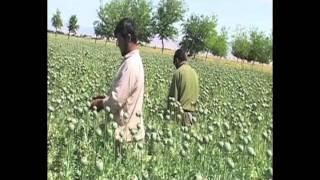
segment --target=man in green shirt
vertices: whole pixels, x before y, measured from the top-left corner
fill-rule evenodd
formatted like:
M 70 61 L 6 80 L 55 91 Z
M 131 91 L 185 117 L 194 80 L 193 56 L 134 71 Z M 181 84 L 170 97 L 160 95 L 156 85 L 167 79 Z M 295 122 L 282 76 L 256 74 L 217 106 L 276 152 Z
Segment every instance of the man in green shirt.
M 187 58 L 185 53 L 182 49 L 178 49 L 174 54 L 173 63 L 177 69 L 174 73 L 170 87 L 169 92 L 168 104 L 168 108 L 170 108 L 170 99 L 174 98 L 182 108 L 183 110 L 182 124 L 188 126 L 192 125 L 192 114 L 196 109 L 196 102 L 199 96 L 199 81 L 198 76 L 196 72 L 187 62 Z

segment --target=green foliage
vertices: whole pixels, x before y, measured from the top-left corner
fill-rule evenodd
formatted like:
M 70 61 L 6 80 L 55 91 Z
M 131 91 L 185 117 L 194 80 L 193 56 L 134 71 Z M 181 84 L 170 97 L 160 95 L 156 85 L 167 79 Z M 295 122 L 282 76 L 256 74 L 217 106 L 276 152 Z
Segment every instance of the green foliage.
M 272 60 L 272 38 L 270 35 L 269 37 L 263 32 L 261 32 L 256 29 L 254 29 L 249 32 L 244 31 L 244 29 L 240 29 L 236 34 L 232 42 L 232 54 L 237 57 L 243 59 L 245 59 L 249 61 L 253 61 L 263 63 L 270 63 Z
M 75 32 L 79 29 L 78 20 L 76 16 L 77 15 L 72 15 L 69 20 L 68 27 L 69 34 L 72 33 L 77 33 Z
M 183 25 L 183 30 L 184 36 L 182 40 L 179 45 L 188 52 L 189 52 L 189 55 L 194 55 L 201 51 L 205 51 L 212 48 L 216 43 L 217 39 L 217 31 L 216 33 L 217 20 L 215 16 L 203 16 L 191 15 Z
M 227 39 L 228 41 L 228 36 L 227 32 L 225 28 L 222 28 L 221 31 L 221 33 L 216 35 L 217 36 L 213 35 L 209 36 L 208 40 L 207 45 L 208 50 L 214 55 L 224 57 L 227 55 L 228 48 L 228 44 Z
M 174 26 L 174 24 L 182 20 L 183 20 L 183 16 L 186 11 L 185 7 L 184 6 L 184 2 L 181 0 L 160 0 L 156 11 L 153 16 L 153 33 L 159 37 L 162 42 L 162 53 L 164 48 L 163 40 L 173 39 L 178 33 L 177 29 Z
M 98 33 L 101 28 L 103 33 L 99 33 L 97 34 L 102 35 L 108 38 L 115 36 L 113 33 L 118 22 L 123 18 L 127 17 L 131 18 L 136 22 L 137 28 L 138 40 L 142 42 L 150 42 L 150 38 L 152 37 L 152 32 L 151 10 L 152 12 L 151 2 L 147 0 L 111 0 L 103 6 L 99 8 L 98 13 L 99 20 L 94 29 L 98 28 Z
M 63 28 L 63 22 L 61 18 L 61 13 L 58 8 L 56 11 L 56 15 L 55 13 L 51 19 L 52 25 L 52 26 L 56 28 L 56 33 L 59 28 L 60 30 L 62 26 Z

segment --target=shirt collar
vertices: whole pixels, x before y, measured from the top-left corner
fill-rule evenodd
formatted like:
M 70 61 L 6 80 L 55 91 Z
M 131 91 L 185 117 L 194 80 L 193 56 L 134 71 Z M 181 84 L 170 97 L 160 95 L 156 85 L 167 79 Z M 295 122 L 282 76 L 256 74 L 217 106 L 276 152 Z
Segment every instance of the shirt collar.
M 131 51 L 124 56 L 124 60 L 125 60 L 136 54 L 139 54 L 139 49 L 134 49 L 136 50 Z
M 187 61 L 183 61 L 177 69 L 178 69 L 184 65 L 188 65 L 188 62 Z

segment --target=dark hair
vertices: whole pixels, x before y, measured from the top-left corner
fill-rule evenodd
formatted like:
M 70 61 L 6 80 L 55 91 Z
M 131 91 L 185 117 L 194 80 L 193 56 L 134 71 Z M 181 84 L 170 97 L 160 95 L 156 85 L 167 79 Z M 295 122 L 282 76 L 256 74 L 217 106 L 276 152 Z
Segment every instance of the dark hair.
M 121 36 L 124 38 L 128 38 L 128 34 L 132 35 L 131 36 L 131 42 L 137 43 L 137 38 L 136 25 L 134 21 L 132 19 L 128 18 L 124 18 L 120 20 L 116 27 L 114 31 L 114 36 L 120 35 Z
M 174 59 L 179 59 L 181 61 L 187 61 L 187 57 L 184 50 L 180 49 L 176 50 L 174 55 Z

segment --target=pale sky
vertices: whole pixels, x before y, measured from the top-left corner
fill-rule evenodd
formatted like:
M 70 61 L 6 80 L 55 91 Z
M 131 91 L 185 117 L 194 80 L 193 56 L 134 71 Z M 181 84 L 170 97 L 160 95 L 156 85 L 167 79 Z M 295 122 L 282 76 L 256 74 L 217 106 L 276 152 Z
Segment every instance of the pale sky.
M 216 15 L 218 20 L 218 31 L 223 26 L 227 27 L 229 36 L 234 32 L 235 28 L 239 25 L 248 29 L 252 27 L 256 27 L 260 30 L 268 34 L 272 33 L 272 0 L 185 0 L 185 3 L 188 10 L 184 18 L 187 19 L 191 14 Z M 64 26 L 63 31 L 67 32 L 66 25 L 68 20 L 72 14 L 77 15 L 80 27 L 79 32 L 81 34 L 88 34 L 93 35 L 93 22 L 98 19 L 97 16 L 97 10 L 100 4 L 100 0 L 48 0 L 48 29 L 54 29 L 51 24 L 51 17 L 56 12 L 56 8 L 60 10 Z M 153 6 L 155 10 L 159 0 L 152 0 Z M 180 39 L 182 34 L 180 34 L 176 39 Z M 178 23 L 175 27 L 181 28 Z M 103 0 L 101 3 L 107 2 L 107 0 Z

